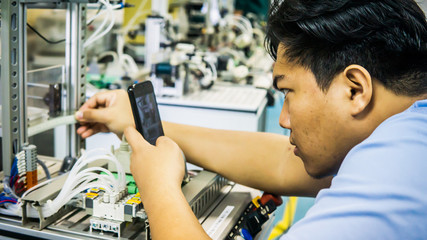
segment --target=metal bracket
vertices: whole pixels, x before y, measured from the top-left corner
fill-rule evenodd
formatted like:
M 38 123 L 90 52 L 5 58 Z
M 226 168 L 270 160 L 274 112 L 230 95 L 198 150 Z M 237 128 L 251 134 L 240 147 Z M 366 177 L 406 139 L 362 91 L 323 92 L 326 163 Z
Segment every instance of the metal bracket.
M 32 203 L 28 201 L 23 201 L 22 206 L 22 215 L 23 213 L 22 220 L 22 226 L 27 227 L 32 225 L 27 215 L 27 204 L 32 205 L 37 211 L 39 215 L 39 230 L 41 230 L 62 217 L 66 214 L 72 211 L 74 208 L 71 206 L 66 205 L 61 208 L 58 212 L 46 218 L 43 216 L 42 209 L 38 202 Z

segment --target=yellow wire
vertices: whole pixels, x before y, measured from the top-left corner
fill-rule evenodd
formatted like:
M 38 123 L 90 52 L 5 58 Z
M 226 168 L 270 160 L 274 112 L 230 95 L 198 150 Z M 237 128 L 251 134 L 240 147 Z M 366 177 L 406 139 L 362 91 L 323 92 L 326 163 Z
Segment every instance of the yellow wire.
M 289 199 L 286 205 L 282 221 L 279 222 L 273 229 L 269 236 L 268 240 L 272 240 L 280 236 L 289 229 L 292 224 L 295 215 L 297 203 L 297 197 L 289 197 Z

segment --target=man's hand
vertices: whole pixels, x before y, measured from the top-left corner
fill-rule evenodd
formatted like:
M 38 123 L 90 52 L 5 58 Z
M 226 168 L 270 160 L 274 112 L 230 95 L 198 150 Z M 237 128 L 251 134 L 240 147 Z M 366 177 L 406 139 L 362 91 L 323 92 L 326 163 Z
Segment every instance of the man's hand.
M 128 127 L 125 131 L 125 136 L 132 149 L 131 164 L 131 171 L 142 197 L 143 201 L 152 197 L 163 197 L 161 196 L 155 196 L 155 193 L 159 193 L 163 190 L 168 190 L 181 191 L 181 183 L 183 179 L 185 169 L 183 156 L 181 151 L 177 144 L 167 137 L 162 136 L 157 139 L 156 146 L 154 146 L 147 142 L 136 129 L 132 127 Z
M 89 99 L 79 110 L 75 115 L 76 119 L 83 125 L 77 129 L 77 133 L 83 138 L 89 137 L 99 132 L 114 132 L 120 139 L 125 128 L 129 126 L 134 126 L 134 120 L 130 104 L 127 93 L 123 90 L 115 90 L 111 91 L 99 92 Z
M 163 136 L 158 138 L 155 147 L 149 143 L 132 127 L 127 127 L 124 133 L 132 149 L 131 164 L 131 171 L 140 192 L 146 213 L 150 222 L 150 226 L 152 239 L 172 239 L 181 240 L 196 239 L 201 240 L 210 239 L 201 226 L 194 214 L 181 190 L 181 185 L 185 171 L 183 155 L 177 144 L 169 138 Z

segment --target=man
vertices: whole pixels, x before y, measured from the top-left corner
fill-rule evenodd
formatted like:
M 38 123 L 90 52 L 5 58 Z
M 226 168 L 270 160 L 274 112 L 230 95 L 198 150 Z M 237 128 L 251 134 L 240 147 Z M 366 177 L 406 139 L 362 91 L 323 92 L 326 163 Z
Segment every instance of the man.
M 166 137 L 159 138 L 155 147 L 147 143 L 134 128 L 129 104 L 125 91 L 100 93 L 84 104 L 76 116 L 84 125 L 77 130 L 84 138 L 101 131 L 111 131 L 120 136 L 124 132 L 133 150 L 131 169 L 141 193 L 150 222 L 153 239 L 208 239 L 184 198 L 180 189 L 184 169 L 180 148 L 184 151 L 188 161 L 221 174 L 229 179 L 239 183 L 277 194 L 317 196 L 316 203 L 302 220 L 292 227 L 283 239 L 427 239 L 427 182 L 424 177 L 427 167 L 427 36 L 425 16 L 413 0 L 324 0 L 320 1 L 279 0 L 272 2 L 267 28 L 267 47 L 276 60 L 273 71 L 275 87 L 287 95 L 280 118 L 280 125 L 291 130 L 290 138 L 273 134 L 215 130 L 168 123 L 164 123 Z

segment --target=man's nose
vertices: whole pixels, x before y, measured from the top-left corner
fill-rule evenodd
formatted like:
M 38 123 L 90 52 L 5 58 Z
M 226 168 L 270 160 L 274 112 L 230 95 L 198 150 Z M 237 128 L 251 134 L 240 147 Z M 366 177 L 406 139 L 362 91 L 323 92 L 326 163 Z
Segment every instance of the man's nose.
M 291 129 L 290 120 L 290 115 L 288 109 L 287 104 L 285 103 L 282 108 L 282 110 L 279 118 L 279 122 L 280 126 L 287 129 Z

